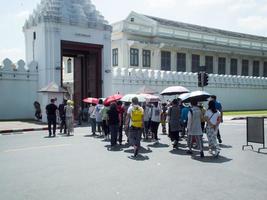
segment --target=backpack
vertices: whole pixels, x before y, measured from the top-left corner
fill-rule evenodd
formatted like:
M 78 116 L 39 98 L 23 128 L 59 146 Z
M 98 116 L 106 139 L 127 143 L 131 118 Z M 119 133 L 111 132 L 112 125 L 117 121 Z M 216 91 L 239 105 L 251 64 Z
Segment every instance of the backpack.
M 131 114 L 131 116 L 132 126 L 136 128 L 142 128 L 142 123 L 143 113 L 142 109 L 138 106 L 137 107 L 133 107 Z

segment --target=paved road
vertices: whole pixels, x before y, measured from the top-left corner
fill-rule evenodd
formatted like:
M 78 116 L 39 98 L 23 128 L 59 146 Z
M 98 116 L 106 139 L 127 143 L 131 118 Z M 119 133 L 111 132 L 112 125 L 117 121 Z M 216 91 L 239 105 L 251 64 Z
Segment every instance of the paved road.
M 50 200 L 96 200 L 100 199 L 121 200 L 150 200 L 205 199 L 227 200 L 231 199 L 252 200 L 267 200 L 267 175 L 266 171 L 267 161 L 267 155 L 254 152 L 250 150 L 242 151 L 241 148 L 246 139 L 245 132 L 245 121 L 227 121 L 222 125 L 221 130 L 223 137 L 223 143 L 221 155 L 216 161 L 205 152 L 206 157 L 201 160 L 197 154 L 194 158 L 185 153 L 185 142 L 183 141 L 180 150 L 173 150 L 167 137 L 160 134 L 160 144 L 157 146 L 150 142 L 142 142 L 143 148 L 140 156 L 135 159 L 130 158 L 133 152 L 131 148 L 124 146 L 114 151 L 109 151 L 108 143 L 99 138 L 88 137 L 89 132 L 88 128 L 76 128 L 74 137 L 67 137 L 59 136 L 55 138 L 45 138 L 47 132 L 32 132 L 24 134 L 0 135 L 0 200 L 37 200 L 41 199 Z

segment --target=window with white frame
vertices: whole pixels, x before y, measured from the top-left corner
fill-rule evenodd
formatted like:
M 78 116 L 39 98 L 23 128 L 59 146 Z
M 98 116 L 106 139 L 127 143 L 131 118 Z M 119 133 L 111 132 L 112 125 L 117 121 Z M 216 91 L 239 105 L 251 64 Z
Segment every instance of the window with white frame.
M 167 51 L 161 51 L 161 70 L 168 71 L 172 70 L 171 69 L 171 52 Z
M 184 53 L 177 53 L 177 71 L 184 72 L 186 71 L 186 54 Z
M 241 75 L 244 76 L 248 76 L 249 70 L 249 60 L 244 59 L 243 61 L 242 59 L 242 66 Z
M 238 60 L 234 58 L 232 58 L 230 62 L 230 74 L 233 75 L 237 75 L 237 68 Z
M 260 62 L 258 61 L 253 61 L 253 76 L 259 76 L 259 68 Z
M 224 75 L 226 72 L 226 58 L 224 57 L 219 57 L 218 60 L 218 74 L 220 74 Z
M 139 50 L 135 48 L 130 48 L 130 65 L 133 66 L 139 66 Z
M 112 58 L 113 66 L 118 66 L 118 48 L 114 48 L 116 49 L 112 49 Z
M 151 65 L 151 51 L 149 50 L 143 50 L 143 67 L 150 67 Z

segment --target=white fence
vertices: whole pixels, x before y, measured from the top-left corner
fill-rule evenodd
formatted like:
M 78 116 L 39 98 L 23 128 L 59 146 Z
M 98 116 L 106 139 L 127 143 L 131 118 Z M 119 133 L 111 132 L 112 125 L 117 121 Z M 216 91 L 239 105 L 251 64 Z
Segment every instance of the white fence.
M 13 63 L 10 59 L 5 59 L 0 66 L 0 120 L 15 119 L 19 119 L 34 118 L 34 110 L 33 103 L 37 98 L 37 89 L 38 91 L 37 85 L 38 81 L 37 64 L 36 62 L 32 62 L 27 67 L 23 60 L 19 60 L 17 63 Z
M 242 110 L 263 109 L 267 109 L 267 78 L 259 77 L 251 77 L 237 76 L 225 75 L 209 74 L 209 86 L 204 88 L 209 93 L 217 95 L 218 100 L 222 103 L 225 110 Z M 137 92 L 136 91 L 141 87 L 145 85 L 154 89 L 160 93 L 164 89 L 169 86 L 178 85 L 184 86 L 191 90 L 201 90 L 197 86 L 197 73 L 185 72 L 175 72 L 143 69 L 123 68 L 113 68 L 113 94 L 118 92 L 124 94 Z

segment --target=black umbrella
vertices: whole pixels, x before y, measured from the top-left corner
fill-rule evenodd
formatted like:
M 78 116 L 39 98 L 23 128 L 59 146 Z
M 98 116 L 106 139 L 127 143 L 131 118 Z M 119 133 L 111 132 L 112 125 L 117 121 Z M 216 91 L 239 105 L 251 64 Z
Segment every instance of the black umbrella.
M 173 95 L 180 95 L 178 94 L 188 93 L 189 91 L 188 89 L 182 86 L 173 86 L 169 87 L 163 90 L 160 94 L 163 95 L 170 95 L 168 96 Z
M 196 101 L 200 102 L 203 101 L 207 101 L 207 100 L 211 95 L 208 93 L 204 91 L 194 91 L 192 92 L 187 94 L 183 94 L 178 97 L 183 101 L 181 102 L 187 103 L 192 101 Z

